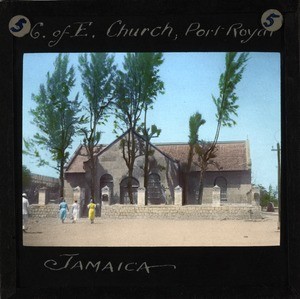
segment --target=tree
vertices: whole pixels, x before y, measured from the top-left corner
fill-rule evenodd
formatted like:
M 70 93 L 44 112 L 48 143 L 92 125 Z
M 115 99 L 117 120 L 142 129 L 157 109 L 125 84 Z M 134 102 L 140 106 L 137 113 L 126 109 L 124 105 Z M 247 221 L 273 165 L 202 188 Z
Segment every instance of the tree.
M 22 188 L 24 191 L 30 188 L 31 180 L 31 173 L 29 169 L 25 166 L 23 164 L 22 169 Z
M 70 148 L 74 136 L 78 130 L 78 126 L 81 122 L 81 118 L 77 116 L 80 109 L 80 103 L 78 100 L 78 93 L 73 99 L 69 99 L 71 91 L 75 84 L 75 74 L 73 66 L 68 67 L 69 61 L 68 55 L 59 54 L 54 63 L 54 70 L 52 74 L 48 72 L 46 76 L 47 80 L 46 85 L 41 84 L 38 95 L 32 95 L 33 100 L 37 105 L 35 109 L 31 109 L 30 113 L 34 116 L 33 123 L 39 129 L 32 139 L 24 141 L 27 154 L 30 153 L 38 159 L 38 166 L 42 166 L 47 165 L 53 168 L 59 172 L 60 186 L 60 196 L 63 196 L 64 184 L 64 166 L 69 156 L 68 148 Z M 52 166 L 48 160 L 43 159 L 39 150 L 44 150 L 50 153 L 52 161 L 56 162 L 56 166 Z
M 197 198 L 198 204 L 202 204 L 203 191 L 204 187 L 204 180 L 205 174 L 209 166 L 212 165 L 219 169 L 219 165 L 214 160 L 217 156 L 217 150 L 216 146 L 211 147 L 213 143 L 202 140 L 201 139 L 195 147 L 195 152 L 197 156 L 197 162 L 195 163 L 199 168 L 200 169 L 199 182 L 198 197 Z
M 191 170 L 193 159 L 195 152 L 196 145 L 198 144 L 199 140 L 199 135 L 198 133 L 201 126 L 205 124 L 206 121 L 202 118 L 202 115 L 198 112 L 197 112 L 190 116 L 189 121 L 189 149 L 187 162 L 188 163 L 183 165 L 183 196 L 185 203 L 187 202 L 188 192 L 188 177 Z
M 144 173 L 144 177 L 145 197 L 145 205 L 149 204 L 148 203 L 148 189 L 149 177 L 150 173 L 153 168 L 154 165 L 158 167 L 161 167 L 154 161 L 150 161 L 150 158 L 154 156 L 154 152 L 155 151 L 151 150 L 150 143 L 151 139 L 159 137 L 160 133 L 161 133 L 161 129 L 157 128 L 157 125 L 153 125 L 149 128 L 146 127 L 146 110 L 145 112 L 145 119 L 142 130 L 144 139 L 145 139 L 145 144 L 144 153 L 145 159 L 144 164 L 142 168 Z
M 192 164 L 194 153 L 195 148 L 199 141 L 199 137 L 198 132 L 201 126 L 205 124 L 206 121 L 202 118 L 202 115 L 198 112 L 197 112 L 191 116 L 189 120 L 189 151 L 188 155 L 187 172 L 190 172 Z
M 149 109 L 152 109 L 152 105 L 158 94 L 158 93 L 163 94 L 164 92 L 164 85 L 159 76 L 159 67 L 163 62 L 163 57 L 162 53 L 144 53 L 143 58 L 146 66 L 146 70 L 144 73 L 144 78 L 145 90 L 149 90 L 148 100 L 145 102 L 144 109 L 144 121 L 142 124 L 142 134 L 145 140 L 145 148 L 144 153 L 145 157 L 143 169 L 144 175 L 145 199 L 146 200 L 145 204 L 148 205 L 148 189 L 149 177 L 152 167 L 158 163 L 153 162 L 152 164 L 150 161 L 150 157 L 153 157 L 154 151 L 150 149 L 150 143 L 153 138 L 159 137 L 161 130 L 154 123 L 148 128 L 147 121 L 147 113 Z M 156 166 L 160 167 L 159 165 Z
M 94 179 L 96 175 L 96 155 L 101 151 L 101 146 L 99 145 L 101 137 L 101 131 L 99 131 L 99 127 L 107 122 L 107 119 L 111 110 L 113 102 L 114 83 L 116 72 L 116 67 L 114 64 L 114 56 L 103 53 L 91 53 L 89 61 L 87 54 L 79 56 L 79 69 L 81 73 L 83 93 L 86 99 L 86 102 L 83 108 L 88 113 L 84 118 L 85 127 L 82 127 L 80 131 L 83 136 L 83 144 L 85 148 L 89 162 L 88 166 L 91 174 L 90 187 L 91 197 L 94 198 L 95 194 L 95 181 Z
M 217 127 L 213 141 L 209 143 L 203 141 L 198 143 L 196 147 L 196 151 L 198 158 L 198 165 L 200 169 L 199 187 L 198 198 L 198 203 L 202 205 L 203 187 L 204 177 L 209 165 L 214 164 L 217 166 L 213 161 L 217 154 L 217 150 L 216 146 L 220 133 L 221 127 L 231 127 L 236 125 L 236 121 L 231 117 L 237 116 L 237 110 L 239 106 L 236 104 L 238 97 L 235 92 L 237 84 L 241 81 L 243 72 L 244 72 L 248 58 L 248 53 L 242 53 L 238 56 L 237 52 L 228 52 L 225 57 L 225 71 L 220 75 L 219 84 L 219 95 L 216 99 L 212 94 L 213 101 L 217 109 L 216 117 L 217 121 Z
M 266 207 L 271 201 L 274 205 L 274 206 L 278 206 L 278 190 L 273 188 L 272 184 L 271 186 L 270 184 L 268 190 L 266 190 L 266 188 L 261 185 L 257 185 L 260 189 L 260 204 L 262 207 Z
M 158 94 L 163 92 L 164 88 L 163 84 L 158 75 L 159 67 L 163 62 L 162 53 L 127 53 L 123 65 L 124 71 L 119 71 L 116 86 L 116 109 L 115 113 L 116 117 L 115 126 L 116 130 L 123 132 L 128 131 L 128 134 L 125 134 L 121 142 L 121 146 L 122 154 L 128 169 L 128 194 L 132 205 L 134 202 L 132 190 L 132 181 L 134 165 L 136 158 L 141 155 L 145 154 L 145 161 L 148 161 L 149 153 L 149 140 L 161 132 L 157 127 L 152 126 L 152 130 L 147 128 L 147 111 L 152 108 L 152 105 Z M 142 151 L 142 145 L 137 140 L 135 132 L 142 132 L 146 141 L 146 145 Z M 144 173 L 147 181 L 148 166 L 144 165 Z M 139 122 L 144 112 L 144 123 Z

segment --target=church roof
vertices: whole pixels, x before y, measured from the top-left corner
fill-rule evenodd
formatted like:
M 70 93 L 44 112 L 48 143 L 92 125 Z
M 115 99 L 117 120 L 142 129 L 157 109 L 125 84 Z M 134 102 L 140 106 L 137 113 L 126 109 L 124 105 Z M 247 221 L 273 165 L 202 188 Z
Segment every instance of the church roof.
M 225 171 L 242 171 L 251 169 L 251 164 L 248 141 L 230 141 L 228 142 L 221 142 L 217 143 L 217 155 L 214 161 L 219 164 L 220 170 Z M 158 144 L 155 146 L 168 155 L 181 162 L 187 162 L 187 157 L 189 150 L 189 145 L 186 143 L 171 143 L 167 144 Z M 209 165 L 208 171 L 214 171 L 219 170 L 213 165 Z M 197 157 L 198 156 L 194 155 L 193 162 L 197 163 Z
M 85 171 L 84 167 L 84 163 L 88 161 L 88 158 L 86 149 L 83 145 L 79 145 L 79 146 L 68 162 L 65 167 L 65 172 L 68 173 L 84 173 Z M 99 150 L 103 150 L 106 146 L 103 145 L 103 146 L 98 147 Z
M 217 145 L 217 156 L 214 160 L 220 166 L 220 170 L 225 171 L 242 171 L 251 169 L 251 164 L 248 141 L 232 141 L 228 142 L 219 142 Z M 187 162 L 187 157 L 189 149 L 189 145 L 186 143 L 169 143 L 165 144 L 155 144 L 153 147 L 158 150 L 167 157 L 175 161 L 182 163 Z M 87 160 L 86 149 L 81 144 L 75 152 L 68 163 L 65 167 L 65 173 L 85 173 L 84 165 Z M 97 155 L 100 155 L 104 152 L 110 149 L 111 145 L 116 143 L 121 137 L 120 137 L 109 145 L 103 145 L 98 148 Z M 214 165 L 210 165 L 207 171 L 214 171 L 218 170 Z M 193 162 L 197 162 L 197 158 L 195 154 Z M 193 166 L 192 170 L 198 170 L 197 167 Z

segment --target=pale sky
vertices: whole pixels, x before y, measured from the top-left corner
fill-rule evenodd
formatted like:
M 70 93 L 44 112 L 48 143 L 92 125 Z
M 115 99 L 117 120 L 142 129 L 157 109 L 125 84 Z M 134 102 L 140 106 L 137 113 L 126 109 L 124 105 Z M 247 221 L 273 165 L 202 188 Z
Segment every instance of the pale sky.
M 160 68 L 160 76 L 165 85 L 165 93 L 158 96 L 153 108 L 148 117 L 148 125 L 155 124 L 162 130 L 160 137 L 154 140 L 153 143 L 168 142 L 188 142 L 189 129 L 188 127 L 189 117 L 197 111 L 201 113 L 206 122 L 199 132 L 200 138 L 208 141 L 213 139 L 216 127 L 216 108 L 212 100 L 212 95 L 218 98 L 218 84 L 220 74 L 224 71 L 225 53 L 187 53 L 164 53 L 164 61 Z M 261 184 L 267 188 L 271 183 L 273 187 L 277 186 L 277 152 L 271 151 L 272 147 L 276 148 L 276 143 L 281 141 L 280 114 L 281 93 L 280 88 L 280 53 L 266 53 L 250 52 L 246 68 L 242 80 L 238 85 L 236 92 L 239 98 L 238 102 L 239 108 L 236 120 L 237 125 L 231 128 L 222 128 L 220 134 L 219 141 L 226 141 L 249 140 L 252 165 L 252 184 Z M 38 94 L 40 83 L 45 83 L 47 71 L 52 73 L 54 68 L 53 64 L 58 53 L 39 53 L 37 54 L 24 54 L 23 67 L 23 137 L 26 139 L 33 136 L 37 129 L 31 124 L 32 118 L 28 111 L 36 105 L 32 100 L 32 94 Z M 57 177 L 55 170 L 49 167 L 38 168 L 35 161 L 31 158 L 23 155 L 23 165 L 27 166 L 32 173 Z M 80 99 L 84 100 L 78 68 L 78 53 L 69 54 L 70 64 L 74 65 L 76 72 L 76 84 L 71 96 L 79 92 Z M 105 127 L 99 129 L 104 132 L 101 143 L 108 144 L 114 141 L 115 137 L 112 131 L 113 116 Z M 81 142 L 80 137 L 74 139 L 70 152 L 71 156 Z M 124 53 L 115 53 L 115 60 L 121 67 Z

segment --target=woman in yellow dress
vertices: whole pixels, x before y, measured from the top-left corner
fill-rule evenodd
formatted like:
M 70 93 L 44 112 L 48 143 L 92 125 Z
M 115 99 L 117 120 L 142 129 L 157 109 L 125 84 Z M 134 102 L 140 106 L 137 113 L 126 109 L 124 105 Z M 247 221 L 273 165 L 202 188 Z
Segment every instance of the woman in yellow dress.
M 88 215 L 88 216 L 90 220 L 92 225 L 94 222 L 95 216 L 96 204 L 95 204 L 93 199 L 91 199 L 91 200 L 87 207 L 88 207 L 89 210 Z

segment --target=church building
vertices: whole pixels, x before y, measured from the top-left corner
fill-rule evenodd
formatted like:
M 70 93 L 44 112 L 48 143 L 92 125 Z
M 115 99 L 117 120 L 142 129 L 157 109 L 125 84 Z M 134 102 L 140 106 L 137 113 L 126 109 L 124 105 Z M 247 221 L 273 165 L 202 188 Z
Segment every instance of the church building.
M 187 183 L 184 183 L 184 166 L 188 160 L 189 145 L 185 143 L 171 143 L 167 144 L 150 144 L 149 171 L 146 200 L 148 205 L 174 205 L 175 189 L 181 187 L 183 191 L 182 205 L 197 205 L 200 173 L 199 168 L 194 162 L 188 176 Z M 130 204 L 129 192 L 132 192 L 135 204 L 137 203 L 138 191 L 144 187 L 144 170 L 145 156 L 143 152 L 145 141 L 142 136 L 134 132 L 136 142 L 139 146 L 135 160 L 132 177 L 128 177 L 128 168 L 123 157 L 124 141 L 128 136 L 128 131 L 108 145 L 99 147 L 95 156 L 96 164 L 94 201 L 102 205 Z M 220 200 L 222 205 L 233 204 L 251 204 L 249 197 L 252 188 L 251 179 L 251 161 L 248 141 L 230 141 L 228 142 L 218 142 L 215 160 L 218 166 L 210 165 L 205 173 L 202 205 L 208 205 L 212 204 L 212 193 L 215 186 L 220 187 Z M 83 206 L 87 204 L 90 198 L 90 189 L 89 184 L 91 177 L 91 173 L 85 147 L 81 144 L 75 152 L 65 167 L 65 198 L 70 204 L 74 198 L 74 190 L 80 188 L 81 192 L 81 201 Z M 194 161 L 198 159 L 195 154 Z

